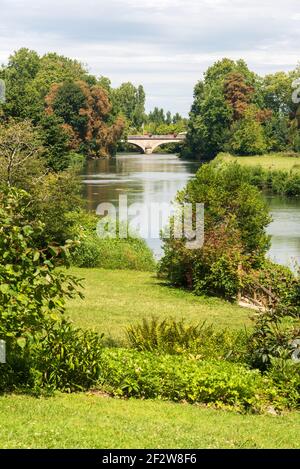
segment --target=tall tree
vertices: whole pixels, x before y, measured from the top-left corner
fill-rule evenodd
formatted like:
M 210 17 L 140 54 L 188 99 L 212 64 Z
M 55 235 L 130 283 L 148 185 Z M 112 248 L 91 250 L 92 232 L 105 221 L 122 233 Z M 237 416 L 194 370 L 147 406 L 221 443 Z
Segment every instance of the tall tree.
M 6 87 L 6 100 L 3 106 L 5 116 L 24 118 L 30 118 L 30 115 L 37 104 L 36 103 L 32 93 L 32 83 L 36 76 L 40 68 L 40 58 L 36 52 L 26 48 L 22 48 L 9 57 L 9 60 L 7 66 L 2 68 L 0 76 L 5 81 Z
M 246 79 L 242 74 L 237 72 L 234 72 L 227 75 L 225 79 L 224 86 L 224 91 L 225 97 L 227 101 L 233 110 L 233 119 L 238 120 L 243 117 L 248 106 L 251 100 L 251 98 L 254 92 L 254 88 L 246 83 Z
M 96 158 L 104 156 L 108 156 L 115 151 L 116 144 L 121 135 L 124 128 L 124 122 L 121 118 L 117 118 L 114 123 L 110 125 L 105 121 L 111 110 L 111 105 L 108 98 L 107 92 L 99 85 L 95 85 L 89 86 L 86 82 L 80 81 L 75 82 L 66 82 L 60 85 L 52 85 L 50 92 L 46 97 L 47 108 L 46 112 L 50 115 L 54 114 L 63 120 L 63 127 L 69 135 L 71 148 L 76 151 L 82 152 L 89 157 Z
M 128 82 L 127 83 L 123 83 L 120 87 L 113 90 L 112 95 L 113 106 L 115 114 L 121 113 L 126 119 L 128 123 L 129 127 L 133 127 L 139 129 L 142 125 L 145 120 L 145 93 L 143 88 L 141 85 L 136 88 L 132 83 Z

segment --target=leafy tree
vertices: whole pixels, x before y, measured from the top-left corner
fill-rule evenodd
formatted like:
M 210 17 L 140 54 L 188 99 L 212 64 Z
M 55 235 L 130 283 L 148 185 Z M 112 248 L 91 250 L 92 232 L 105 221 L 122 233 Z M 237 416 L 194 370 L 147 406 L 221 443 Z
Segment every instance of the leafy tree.
M 111 98 L 112 90 L 111 84 L 111 80 L 107 77 L 103 76 L 100 76 L 97 81 L 97 84 L 106 90 L 110 98 Z
M 0 188 L 2 192 L 6 192 L 10 186 L 27 191 L 30 195 L 28 210 L 31 214 L 31 219 L 42 221 L 45 225 L 45 233 L 54 241 L 63 243 L 69 238 L 76 236 L 77 221 L 75 216 L 80 210 L 82 203 L 80 196 L 80 181 L 74 170 L 65 171 L 57 173 L 51 172 L 46 166 L 46 162 L 50 157 L 42 143 L 42 137 L 36 128 L 35 130 L 29 121 L 18 122 L 12 119 L 0 125 Z
M 88 74 L 86 70 L 80 62 L 51 52 L 41 57 L 39 71 L 35 78 L 33 85 L 33 88 L 37 89 L 43 99 L 49 91 L 50 87 L 55 83 L 72 82 L 70 81 L 82 80 L 91 85 L 96 83 L 96 78 Z
M 172 119 L 171 112 L 169 111 L 167 111 L 166 116 L 166 124 L 169 125 L 172 123 Z
M 228 102 L 233 110 L 233 119 L 238 120 L 244 116 L 246 110 L 249 105 L 252 96 L 254 92 L 254 88 L 246 83 L 246 79 L 242 74 L 237 72 L 233 72 L 226 77 L 224 85 L 224 89 L 225 97 Z
M 241 60 L 235 61 L 226 58 L 210 66 L 204 75 L 204 80 L 197 84 L 194 91 L 194 99 L 190 114 L 186 141 L 181 152 L 189 157 L 212 158 L 219 152 L 228 149 L 245 154 L 261 153 L 282 144 L 282 142 L 287 140 L 287 136 L 282 135 L 284 128 L 283 121 L 279 124 L 276 119 L 280 118 L 275 113 L 278 108 L 277 100 L 272 98 L 270 89 L 266 91 L 267 85 L 254 73 L 249 70 L 245 62 Z M 281 129 L 277 139 L 276 132 Z M 250 140 L 257 139 L 256 143 Z
M 77 82 L 66 82 L 60 85 L 53 85 L 49 93 L 46 97 L 47 106 L 46 111 L 49 115 L 54 115 L 63 120 L 63 127 L 69 135 L 71 149 L 79 152 L 83 152 L 86 156 L 97 158 L 103 156 L 108 156 L 114 152 L 116 144 L 122 133 L 124 128 L 124 123 L 121 118 L 117 118 L 113 124 L 107 125 L 106 121 L 111 110 L 111 105 L 106 91 L 98 85 L 89 86 L 87 83 L 81 81 Z
M 11 119 L 7 122 L 0 125 L 0 184 L 3 186 L 14 186 L 18 185 L 27 190 L 38 181 L 35 179 L 43 173 L 43 159 L 42 161 L 43 150 L 40 137 L 37 131 L 34 131 L 29 121 L 25 120 L 21 122 L 16 122 Z
M 145 120 L 145 93 L 143 87 L 140 85 L 136 88 L 132 83 L 128 82 L 123 84 L 118 88 L 114 89 L 112 93 L 112 99 L 114 111 L 115 114 L 121 114 L 127 119 L 129 126 L 138 129 L 140 128 Z
M 71 154 L 69 150 L 69 136 L 63 127 L 63 120 L 55 115 L 54 114 L 50 115 L 44 114 L 40 120 L 41 136 L 42 143 L 45 149 L 44 157 L 46 162 L 47 167 L 52 169 L 56 172 L 66 170 L 72 162 L 71 159 Z
M 51 243 L 43 232 L 44 228 L 43 224 L 37 221 L 32 221 L 28 207 L 31 197 L 23 191 L 11 188 L 6 192 L 1 192 L 0 197 L 0 256 L 2 260 L 0 268 L 0 338 L 19 338 L 28 333 L 32 334 L 40 330 L 45 326 L 45 322 L 53 315 L 62 314 L 64 307 L 64 298 L 73 296 L 78 283 L 74 277 L 67 276 L 64 271 L 55 268 L 65 262 L 71 243 L 61 246 Z
M 181 115 L 178 112 L 173 116 L 172 121 L 173 124 L 177 124 L 179 122 L 184 120 Z
M 39 106 L 32 94 L 32 83 L 38 73 L 40 66 L 40 59 L 37 53 L 26 48 L 22 48 L 9 57 L 8 65 L 1 70 L 0 77 L 4 79 L 6 84 L 6 101 L 3 106 L 4 112 L 6 116 L 25 118 L 32 118 L 33 109 Z
M 278 72 L 274 74 L 270 74 L 265 76 L 262 81 L 261 90 L 263 97 L 265 107 L 270 109 L 277 115 L 289 115 L 292 111 L 293 106 L 292 99 L 292 82 L 293 80 L 292 75 L 284 72 Z
M 155 107 L 152 112 L 149 113 L 148 118 L 148 122 L 153 123 L 157 125 L 164 124 L 165 122 L 165 114 L 163 109 L 159 109 L 158 107 Z
M 251 155 L 262 154 L 266 152 L 268 147 L 266 141 L 263 127 L 257 119 L 257 109 L 253 106 L 249 106 L 244 113 L 244 117 L 235 124 L 234 123 L 232 137 L 228 145 L 228 149 L 235 153 L 243 155 Z
M 10 57 L 7 66 L 2 69 L 1 76 L 6 81 L 7 95 L 6 103 L 4 107 L 4 111 L 6 116 L 31 119 L 37 124 L 44 110 L 44 99 L 50 88 L 55 83 L 60 83 L 66 81 L 83 80 L 91 84 L 96 84 L 96 79 L 90 76 L 79 62 L 54 53 L 50 53 L 41 57 L 34 51 L 22 48 Z

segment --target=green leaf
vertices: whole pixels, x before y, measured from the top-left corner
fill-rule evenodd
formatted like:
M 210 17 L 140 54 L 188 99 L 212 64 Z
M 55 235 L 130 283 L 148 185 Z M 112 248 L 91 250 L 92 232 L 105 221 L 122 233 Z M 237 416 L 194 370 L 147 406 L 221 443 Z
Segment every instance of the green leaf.
M 21 337 L 17 339 L 17 343 L 20 348 L 24 349 L 26 345 L 26 339 L 22 337 Z

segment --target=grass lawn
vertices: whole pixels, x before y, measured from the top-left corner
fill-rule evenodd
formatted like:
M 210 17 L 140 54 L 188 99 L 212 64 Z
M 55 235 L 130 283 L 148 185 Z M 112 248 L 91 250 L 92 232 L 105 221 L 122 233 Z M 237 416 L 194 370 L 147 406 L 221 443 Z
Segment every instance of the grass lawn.
M 207 321 L 221 327 L 242 327 L 246 324 L 250 324 L 249 316 L 253 313 L 247 309 L 215 298 L 200 298 L 188 292 L 166 286 L 151 273 L 144 272 L 92 269 L 79 269 L 72 269 L 72 273 L 84 279 L 84 301 L 79 298 L 69 301 L 67 307 L 67 315 L 79 326 L 85 328 L 91 328 L 99 332 L 117 339 L 124 337 L 125 327 L 131 323 L 153 315 L 162 318 L 171 316 L 178 319 L 185 318 L 189 321 L 198 322 Z
M 58 394 L 49 398 L 36 398 L 24 395 L 0 395 L 0 448 L 300 448 L 300 412 L 291 412 L 283 416 L 263 415 L 244 415 L 233 412 L 156 400 L 123 400 L 90 393 Z M 85 300 L 76 299 L 68 302 L 67 314 L 74 320 L 75 324 L 85 328 L 92 328 L 118 339 L 124 337 L 124 327 L 130 323 L 152 315 L 163 317 L 170 316 L 195 321 L 207 320 L 217 326 L 240 327 L 250 323 L 248 310 L 218 299 L 197 297 L 190 293 L 164 286 L 152 273 L 95 269 L 72 269 L 72 273 L 84 278 Z
M 233 156 L 229 154 L 222 154 L 220 155 L 223 160 L 228 162 L 235 161 L 242 165 L 251 166 L 255 166 L 259 165 L 266 169 L 275 170 L 300 171 L 300 156 L 290 156 L 283 153 L 276 153 L 272 154 L 268 154 L 259 156 Z
M 158 401 L 122 400 L 84 394 L 58 395 L 54 397 L 38 399 L 26 396 L 0 396 L 0 448 L 182 448 L 300 448 L 300 413 L 293 412 L 284 416 L 258 415 L 242 415 L 232 412 Z

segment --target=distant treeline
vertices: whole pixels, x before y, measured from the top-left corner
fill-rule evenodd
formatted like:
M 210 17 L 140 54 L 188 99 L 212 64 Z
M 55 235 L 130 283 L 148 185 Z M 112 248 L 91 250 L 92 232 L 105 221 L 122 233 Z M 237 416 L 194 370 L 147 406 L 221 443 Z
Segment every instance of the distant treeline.
M 47 165 L 56 171 L 66 169 L 72 161 L 78 160 L 77 154 L 87 157 L 97 158 L 112 155 L 116 152 L 118 142 L 127 134 L 143 131 L 168 133 L 183 130 L 186 124 L 182 124 L 183 119 L 177 114 L 172 117 L 170 113 L 156 108 L 147 116 L 145 110 L 145 92 L 142 85 L 135 87 L 131 82 L 123 83 L 117 88 L 112 88 L 110 80 L 104 76 L 98 77 L 90 74 L 80 62 L 51 52 L 40 57 L 35 51 L 22 48 L 9 57 L 8 63 L 0 68 L 0 78 L 4 80 L 6 91 L 5 103 L 0 103 L 0 126 L 11 122 L 29 121 L 38 133 L 46 155 Z
M 300 77 L 300 66 L 288 73 L 280 72 L 262 77 L 251 71 L 243 60 L 234 61 L 226 58 L 208 68 L 203 79 L 196 84 L 194 91 L 194 101 L 191 109 L 186 142 L 182 151 L 183 155 L 195 158 L 213 158 L 221 151 L 241 155 L 258 155 L 268 152 L 289 151 L 300 152 L 300 107 L 295 97 L 297 93 L 295 80 Z

